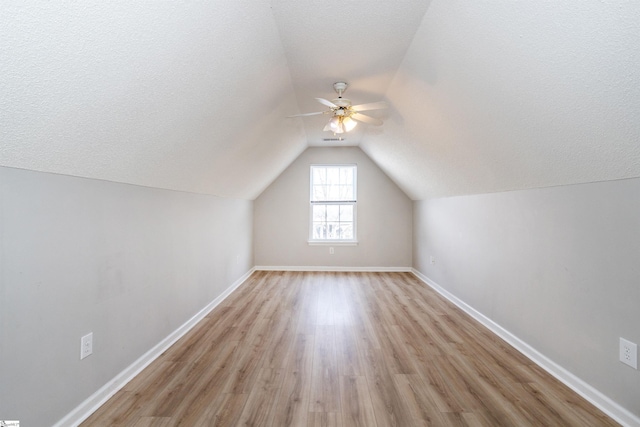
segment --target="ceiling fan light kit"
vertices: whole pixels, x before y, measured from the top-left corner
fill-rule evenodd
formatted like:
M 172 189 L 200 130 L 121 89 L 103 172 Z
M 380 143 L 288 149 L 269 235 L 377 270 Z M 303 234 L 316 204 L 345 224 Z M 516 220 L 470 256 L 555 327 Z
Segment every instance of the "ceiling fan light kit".
M 348 132 L 352 130 L 357 126 L 357 122 L 348 116 L 342 116 L 336 115 L 330 119 L 329 123 L 325 126 L 324 131 L 331 131 L 335 134 L 340 134 Z
M 337 94 L 338 92 L 338 98 L 329 101 L 323 98 L 314 98 L 320 103 L 331 109 L 327 111 L 300 114 L 288 117 L 298 117 L 325 114 L 330 114 L 332 117 L 323 130 L 332 132 L 335 134 L 340 134 L 348 132 L 354 129 L 357 125 L 357 121 L 379 126 L 383 123 L 381 120 L 359 113 L 362 111 L 387 108 L 387 104 L 383 101 L 352 106 L 350 100 L 342 97 L 348 86 L 347 82 L 335 82 L 333 86 Z
M 346 132 L 348 132 L 352 130 L 356 127 L 357 123 L 357 122 L 350 117 L 344 117 L 342 121 L 343 126 Z

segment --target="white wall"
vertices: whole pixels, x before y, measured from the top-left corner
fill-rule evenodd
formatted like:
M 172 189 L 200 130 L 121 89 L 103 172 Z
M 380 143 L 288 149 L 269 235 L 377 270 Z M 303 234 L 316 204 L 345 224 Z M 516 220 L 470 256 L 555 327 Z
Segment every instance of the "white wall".
M 51 426 L 213 300 L 252 267 L 252 202 L 122 184 L 0 167 L 0 416 L 4 419 L 19 419 L 25 426 Z M 94 354 L 80 362 L 80 337 L 90 332 L 94 334 Z
M 543 354 L 636 415 L 640 417 L 640 372 L 618 362 L 619 336 L 640 344 L 640 179 L 624 180 L 479 195 L 434 199 L 414 203 L 414 267 L 427 277 Z M 430 263 L 430 255 L 435 257 L 435 264 Z
M 357 147 L 308 148 L 255 200 L 254 221 L 255 263 L 259 266 L 319 266 L 342 267 L 411 267 L 412 217 L 412 201 Z M 358 167 L 357 236 L 358 246 L 334 246 L 335 253 L 330 256 L 328 246 L 314 246 L 308 244 L 309 230 L 309 165 L 324 163 L 356 163 Z

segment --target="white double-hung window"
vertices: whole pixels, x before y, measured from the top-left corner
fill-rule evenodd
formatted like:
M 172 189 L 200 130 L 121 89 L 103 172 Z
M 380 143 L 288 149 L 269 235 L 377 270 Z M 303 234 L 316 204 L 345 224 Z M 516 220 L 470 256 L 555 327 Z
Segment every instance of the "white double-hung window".
M 310 165 L 310 242 L 356 242 L 357 165 Z

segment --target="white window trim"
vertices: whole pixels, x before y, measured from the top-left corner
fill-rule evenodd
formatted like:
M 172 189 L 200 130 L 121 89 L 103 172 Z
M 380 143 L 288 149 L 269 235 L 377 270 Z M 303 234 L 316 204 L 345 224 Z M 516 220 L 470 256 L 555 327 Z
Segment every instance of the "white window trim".
M 308 244 L 311 246 L 315 245 L 320 246 L 354 246 L 358 245 L 357 234 L 357 191 L 358 187 L 357 182 L 357 163 L 327 163 L 325 164 L 311 164 L 309 168 L 309 197 L 312 193 L 313 180 L 312 175 L 313 167 L 354 167 L 356 171 L 354 175 L 354 201 L 344 202 L 340 201 L 332 202 L 316 202 L 319 204 L 349 204 L 353 206 L 353 233 L 354 239 L 313 239 L 313 211 L 312 207 L 314 203 L 309 199 L 309 220 L 308 225 L 309 233 Z
M 356 240 L 308 240 L 308 245 L 311 246 L 357 246 L 359 242 Z

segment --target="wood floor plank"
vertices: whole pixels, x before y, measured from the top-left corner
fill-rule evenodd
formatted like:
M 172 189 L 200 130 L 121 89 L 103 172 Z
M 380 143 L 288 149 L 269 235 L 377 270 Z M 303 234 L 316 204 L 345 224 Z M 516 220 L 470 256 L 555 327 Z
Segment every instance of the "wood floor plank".
M 309 412 L 316 412 L 339 413 L 340 409 L 339 375 L 335 343 L 335 327 L 327 325 L 318 325 L 316 329 L 313 360 L 310 405 Z
M 172 424 L 172 418 L 152 417 L 141 417 L 134 423 L 132 427 L 170 427 Z
M 277 369 L 283 368 L 287 360 L 286 356 L 290 353 L 290 348 L 294 343 L 296 326 L 290 312 L 282 312 L 279 318 L 274 319 L 270 327 L 272 331 L 268 336 L 268 340 L 265 346 L 263 356 L 262 354 L 263 363 L 262 368 Z
M 229 374 L 237 345 L 236 341 L 216 346 L 207 342 L 201 344 L 209 350 L 201 352 L 201 357 L 195 361 L 182 362 L 176 363 L 177 367 L 168 377 L 171 381 L 166 383 L 165 387 L 158 389 L 154 398 L 145 404 L 145 409 L 142 413 L 148 416 L 167 417 L 173 417 L 177 419 L 193 405 L 195 400 L 199 399 L 204 391 L 214 391 L 221 390 Z M 147 393 L 137 393 L 141 396 L 147 396 Z
M 491 415 L 490 419 L 492 424 L 499 425 L 507 425 L 530 426 L 534 426 L 534 420 L 528 418 L 526 413 L 521 412 L 517 408 L 517 396 L 511 395 L 507 392 L 503 393 L 506 389 L 489 383 L 475 372 L 469 359 L 457 353 L 450 354 L 449 360 L 456 370 L 459 376 L 464 379 L 465 386 L 469 393 L 474 396 L 476 401 L 480 405 L 474 406 L 482 412 Z
M 343 424 L 341 414 L 336 413 L 316 412 L 314 413 L 310 413 L 310 418 L 309 416 L 307 427 L 343 427 Z
M 236 425 L 246 403 L 248 396 L 247 394 L 241 394 L 221 393 L 213 404 L 201 413 L 196 425 L 198 427 L 203 426 L 230 427 Z
M 296 305 L 292 311 L 292 316 L 297 324 L 296 334 L 310 335 L 314 336 L 317 322 L 317 303 L 315 299 L 315 294 L 310 291 L 312 287 L 312 283 L 314 276 L 308 274 L 296 282 L 296 286 L 301 290 L 295 301 Z
M 164 355 L 167 360 L 174 361 L 188 362 L 190 358 L 197 358 L 200 352 L 205 350 L 201 343 L 203 338 L 211 328 L 211 322 L 209 318 L 206 317 L 192 329 L 189 334 L 183 337 L 173 346 L 168 349 L 164 354 Z
M 412 418 L 416 424 L 421 424 L 416 420 L 423 420 L 425 425 L 447 425 L 446 421 L 439 410 L 432 394 L 420 376 L 416 374 L 411 375 L 394 375 L 394 381 L 400 395 L 409 411 Z
M 411 356 L 410 349 L 404 345 L 402 338 L 397 334 L 400 330 L 397 325 L 384 325 L 379 330 L 380 341 L 382 346 L 381 349 L 385 359 L 385 363 L 389 371 L 393 374 L 411 374 L 416 373 L 414 362 Z
M 277 404 L 274 416 L 273 426 L 299 426 L 307 424 L 309 403 L 310 399 L 311 377 L 311 373 L 296 371 L 285 372 L 285 377 L 280 391 L 278 395 Z
M 365 376 L 340 376 L 340 390 L 342 409 L 342 418 L 345 425 L 351 426 L 374 427 L 377 425 L 372 403 L 366 378 Z
M 366 376 L 370 394 L 374 409 L 377 422 L 379 425 L 390 426 L 404 426 L 411 425 L 411 418 L 409 410 L 400 394 L 395 386 L 393 376 L 386 362 L 385 356 L 381 350 L 373 349 L 367 355 L 367 371 Z
M 491 425 L 484 422 L 488 418 L 476 412 L 475 413 L 469 412 L 455 413 L 452 412 L 448 413 L 443 413 L 447 424 L 448 425 L 459 427 L 485 427 Z
M 283 372 L 279 369 L 263 369 L 259 371 L 256 385 L 252 388 L 245 404 L 238 423 L 239 425 L 256 426 L 268 426 L 272 425 L 273 418 L 279 392 L 283 379 Z
M 369 274 L 362 274 L 354 279 L 353 285 L 355 301 L 353 305 L 355 309 L 353 313 L 354 327 L 354 332 L 359 340 L 376 349 L 380 349 L 381 347 L 378 337 L 375 331 L 374 322 L 371 314 L 376 312 L 376 307 L 372 306 L 373 302 L 369 297 L 371 288 L 371 280 Z
M 311 374 L 315 344 L 315 336 L 311 335 L 297 334 L 295 340 L 286 359 L 285 368 L 288 372 L 299 372 L 307 374 Z
M 191 383 L 194 384 L 188 389 L 184 390 L 182 399 L 170 416 L 175 420 L 175 425 L 191 426 L 196 425 L 201 416 L 223 391 L 227 379 L 230 373 L 230 369 L 237 354 L 238 342 L 231 342 L 222 346 L 222 350 L 218 353 L 215 360 L 205 359 L 200 367 L 198 372 L 199 378 Z
M 262 361 L 261 355 L 265 345 L 264 337 L 260 336 L 256 336 L 252 342 L 241 343 L 238 348 L 239 357 L 234 362 L 231 368 L 231 372 L 224 388 L 224 393 L 238 394 L 249 393 L 255 382 Z
M 123 387 L 123 390 L 143 394 L 148 390 L 152 390 L 166 388 L 169 382 L 171 381 L 176 370 L 179 366 L 177 362 L 169 361 L 161 358 L 155 363 L 153 363 L 139 374 Z
M 317 279 L 313 284 L 312 288 L 314 292 L 314 296 L 316 303 L 317 309 L 316 325 L 335 325 L 335 311 L 334 309 L 336 296 L 335 293 L 335 284 L 329 280 L 329 273 L 318 273 Z
M 364 359 L 356 336 L 352 328 L 345 325 L 335 327 L 335 332 L 338 364 L 340 376 L 359 376 L 364 375 Z
M 448 363 L 444 357 L 436 357 L 431 360 L 429 364 L 420 366 L 420 374 L 425 382 L 430 388 L 432 397 L 441 412 L 454 412 L 459 413 L 471 409 L 465 403 L 467 399 L 456 378 L 451 376 L 451 373 L 446 370 Z
M 604 414 L 599 411 L 593 411 L 593 407 L 585 400 L 562 384 L 558 387 L 546 387 L 541 383 L 530 383 L 528 384 L 538 397 L 542 395 L 548 405 L 557 409 L 563 419 L 571 420 L 566 425 L 587 425 L 591 424 L 596 425 L 603 426 L 618 425 Z
M 83 422 L 82 426 L 102 427 L 123 425 L 131 421 L 136 421 L 140 418 L 139 414 L 140 408 L 136 394 L 131 392 L 121 390 L 104 404 L 99 410 L 91 415 Z
M 491 426 L 505 425 L 530 426 L 616 426 L 615 422 L 560 382 L 409 273 L 261 272 L 256 272 L 182 338 L 88 418 L 81 426 L 153 427 L 262 425 L 267 426 Z
M 279 395 L 273 423 L 274 426 L 302 426 L 307 425 L 312 375 L 312 366 L 314 350 L 314 336 L 298 334 L 287 358 L 284 366 L 285 376 Z

